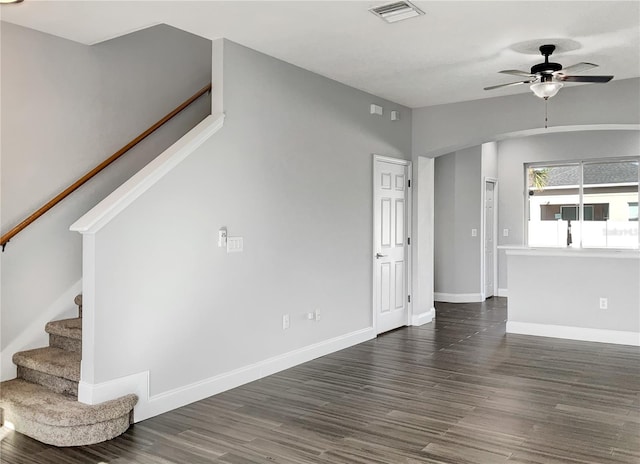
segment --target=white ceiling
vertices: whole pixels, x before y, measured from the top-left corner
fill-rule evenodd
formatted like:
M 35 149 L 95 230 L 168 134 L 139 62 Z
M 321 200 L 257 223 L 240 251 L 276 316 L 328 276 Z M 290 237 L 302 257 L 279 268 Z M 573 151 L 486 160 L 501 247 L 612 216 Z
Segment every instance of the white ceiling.
M 91 44 L 158 23 L 165 23 L 211 39 L 223 37 L 346 84 L 411 107 L 418 107 L 528 92 L 527 85 L 491 91 L 482 90 L 485 86 L 516 81 L 517 77 L 498 74 L 501 69 L 527 69 L 541 60 L 536 48 L 545 42 L 559 45 L 553 60 L 567 66 L 582 61 L 597 63 L 600 67 L 583 74 L 614 74 L 616 80 L 640 76 L 640 1 L 440 1 L 414 1 L 426 15 L 389 25 L 369 12 L 367 8 L 384 4 L 389 1 L 139 1 L 42 1 L 26 0 L 20 4 L 2 6 L 0 19 L 86 44 Z

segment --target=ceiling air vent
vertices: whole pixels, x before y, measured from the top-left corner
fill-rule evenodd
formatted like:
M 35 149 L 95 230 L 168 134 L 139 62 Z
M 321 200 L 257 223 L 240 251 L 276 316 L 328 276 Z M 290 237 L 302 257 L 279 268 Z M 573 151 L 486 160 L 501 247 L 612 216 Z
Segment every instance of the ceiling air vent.
M 401 1 L 392 3 L 369 9 L 369 11 L 378 16 L 387 22 L 392 23 L 421 15 L 425 13 L 408 1 Z

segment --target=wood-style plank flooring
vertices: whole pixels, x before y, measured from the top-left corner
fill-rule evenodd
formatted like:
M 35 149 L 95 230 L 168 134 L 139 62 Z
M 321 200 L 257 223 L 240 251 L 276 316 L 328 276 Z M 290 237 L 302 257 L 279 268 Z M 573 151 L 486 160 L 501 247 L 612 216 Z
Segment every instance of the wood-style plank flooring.
M 120 438 L 94 446 L 60 449 L 47 446 L 11 431 L 2 442 L 1 463 L 21 464 L 138 463 L 144 464 L 265 463 L 298 464 L 312 463 L 415 464 L 419 463 L 530 464 L 578 463 L 640 463 L 640 348 L 505 334 L 506 299 L 494 298 L 482 304 L 437 304 L 437 322 L 416 328 L 402 328 L 367 342 L 137 424 Z

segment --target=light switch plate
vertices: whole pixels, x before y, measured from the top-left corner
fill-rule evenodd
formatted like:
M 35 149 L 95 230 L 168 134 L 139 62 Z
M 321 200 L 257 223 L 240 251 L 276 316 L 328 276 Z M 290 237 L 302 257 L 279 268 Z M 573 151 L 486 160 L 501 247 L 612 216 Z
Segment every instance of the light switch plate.
M 371 104 L 370 107 L 370 113 L 374 115 L 378 115 L 382 116 L 383 114 L 383 107 L 379 106 L 380 105 Z
M 228 253 L 235 252 L 242 252 L 243 250 L 243 237 L 228 237 L 227 240 L 227 251 Z

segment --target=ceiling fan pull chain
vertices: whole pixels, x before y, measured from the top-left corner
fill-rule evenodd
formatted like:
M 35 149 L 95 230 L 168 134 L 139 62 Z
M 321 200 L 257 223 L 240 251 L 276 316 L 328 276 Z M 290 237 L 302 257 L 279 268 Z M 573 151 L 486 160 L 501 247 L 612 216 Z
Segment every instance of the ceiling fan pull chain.
M 547 111 L 548 103 L 548 99 L 545 99 L 545 129 L 549 128 L 548 127 L 548 109 Z

